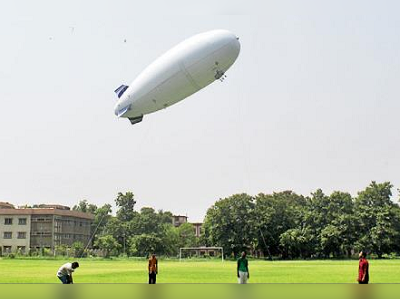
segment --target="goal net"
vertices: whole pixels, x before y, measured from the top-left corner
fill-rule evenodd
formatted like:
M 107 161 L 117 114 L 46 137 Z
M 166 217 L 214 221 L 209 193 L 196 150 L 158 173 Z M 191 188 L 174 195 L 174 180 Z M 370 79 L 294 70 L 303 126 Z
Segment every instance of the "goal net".
M 184 248 L 180 248 L 180 252 L 179 257 L 180 261 L 184 258 L 200 258 L 204 257 L 204 258 L 208 257 L 215 258 L 221 258 L 221 261 L 224 261 L 223 247 L 184 247 Z

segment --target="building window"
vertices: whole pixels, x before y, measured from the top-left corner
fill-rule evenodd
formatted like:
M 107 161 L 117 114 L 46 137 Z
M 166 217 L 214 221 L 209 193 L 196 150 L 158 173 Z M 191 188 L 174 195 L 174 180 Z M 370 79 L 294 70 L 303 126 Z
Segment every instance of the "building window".
M 11 218 L 5 218 L 5 225 L 12 225 L 13 223 L 13 219 Z
M 51 232 L 41 231 L 36 231 L 38 232 L 33 232 L 32 235 L 39 236 L 51 236 L 52 233 Z
M 10 246 L 4 246 L 3 248 L 3 252 L 7 254 L 11 253 L 12 247 Z
M 26 239 L 26 232 L 18 232 L 18 239 Z
M 3 235 L 4 239 L 12 239 L 12 232 L 4 232 L 4 237 Z
M 17 249 L 18 252 L 24 254 L 26 250 L 26 247 L 24 246 L 18 246 Z
M 27 218 L 19 218 L 19 225 L 27 225 Z
M 55 232 L 57 233 L 61 232 L 61 225 L 57 225 L 53 228 L 55 228 Z

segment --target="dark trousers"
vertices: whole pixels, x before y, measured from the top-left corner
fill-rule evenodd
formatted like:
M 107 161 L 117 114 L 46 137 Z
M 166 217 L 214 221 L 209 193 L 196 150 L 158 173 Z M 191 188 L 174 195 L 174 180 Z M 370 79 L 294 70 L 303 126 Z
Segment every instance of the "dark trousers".
M 369 284 L 369 281 L 363 281 L 365 282 L 359 281 L 359 284 Z
M 155 272 L 151 272 L 150 274 L 149 272 L 149 284 L 156 284 L 156 274 Z
M 58 277 L 61 281 L 63 284 L 72 284 L 72 280 L 70 276 L 68 275 L 64 276 Z

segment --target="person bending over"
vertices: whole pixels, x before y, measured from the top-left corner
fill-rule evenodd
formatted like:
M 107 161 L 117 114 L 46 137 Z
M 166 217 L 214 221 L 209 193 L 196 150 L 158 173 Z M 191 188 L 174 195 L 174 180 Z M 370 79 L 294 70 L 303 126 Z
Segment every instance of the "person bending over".
M 78 267 L 79 269 L 79 264 L 78 262 L 75 262 L 71 263 L 67 263 L 61 266 L 58 271 L 57 274 L 57 276 L 63 284 L 73 284 L 73 279 L 72 274 Z

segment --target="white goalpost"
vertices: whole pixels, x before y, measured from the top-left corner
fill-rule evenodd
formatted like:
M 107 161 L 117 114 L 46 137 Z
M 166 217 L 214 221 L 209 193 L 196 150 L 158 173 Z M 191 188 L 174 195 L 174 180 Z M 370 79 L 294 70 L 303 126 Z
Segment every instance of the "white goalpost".
M 196 257 L 200 257 L 206 255 L 206 254 L 210 256 L 215 256 L 215 251 L 220 251 L 221 253 L 221 260 L 223 263 L 224 259 L 224 252 L 222 247 L 182 247 L 184 248 L 180 248 L 179 259 L 179 261 L 182 261 L 182 253 L 185 251 L 195 252 Z

